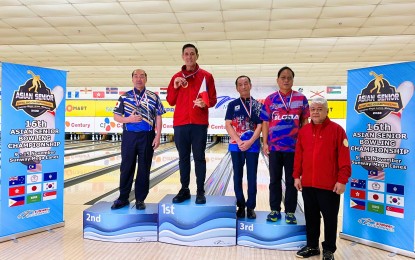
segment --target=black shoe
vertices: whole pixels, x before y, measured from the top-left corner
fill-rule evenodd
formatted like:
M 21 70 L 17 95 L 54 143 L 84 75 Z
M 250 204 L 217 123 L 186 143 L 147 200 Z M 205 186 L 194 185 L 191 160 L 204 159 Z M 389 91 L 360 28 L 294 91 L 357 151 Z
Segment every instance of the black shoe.
M 126 201 L 121 200 L 117 199 L 117 201 L 116 199 L 111 207 L 112 210 L 119 209 L 124 207 L 128 205 L 129 205 L 129 201 L 128 200 Z
M 248 207 L 247 212 L 247 218 L 250 219 L 256 219 L 256 214 L 254 210 L 255 209 L 249 209 Z
M 323 258 L 321 259 L 326 260 L 334 260 L 334 256 L 333 252 L 327 250 L 323 250 Z
M 320 255 L 320 251 L 318 247 L 313 247 L 305 246 L 296 253 L 296 257 L 303 258 L 307 258 L 313 256 Z
M 237 218 L 245 218 L 245 207 L 238 207 L 236 214 Z
M 184 188 L 182 188 L 177 195 L 173 198 L 172 202 L 175 203 L 180 203 L 191 198 L 190 191 L 188 188 L 182 189 Z
M 198 204 L 206 204 L 206 198 L 204 194 L 204 192 L 199 192 L 198 190 L 196 197 L 195 203 Z
M 146 203 L 145 205 L 144 201 L 137 201 L 136 204 L 136 209 L 139 210 L 144 210 L 146 207 Z

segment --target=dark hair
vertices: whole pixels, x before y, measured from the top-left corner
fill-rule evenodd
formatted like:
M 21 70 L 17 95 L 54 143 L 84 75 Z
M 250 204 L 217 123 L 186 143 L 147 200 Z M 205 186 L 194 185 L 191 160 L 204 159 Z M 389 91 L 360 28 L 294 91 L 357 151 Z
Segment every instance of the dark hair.
M 295 75 L 293 70 L 289 67 L 287 66 L 285 66 L 281 68 L 278 72 L 278 78 L 279 78 L 281 73 L 283 72 L 281 71 L 287 70 L 291 71 L 293 77 L 293 79 Z
M 236 78 L 238 79 L 235 80 L 235 84 L 237 87 L 237 83 L 240 78 L 244 78 L 244 77 L 248 79 L 249 83 L 250 84 L 251 84 L 251 80 L 248 76 L 242 75 Z
M 144 72 L 145 77 L 147 78 L 147 74 L 144 70 L 140 69 L 135 69 L 134 71 L 133 69 L 132 76 L 133 77 L 134 77 L 134 73 L 139 70 Z
M 186 44 L 182 47 L 182 54 L 183 54 L 185 49 L 188 48 L 194 48 L 197 56 L 198 54 L 198 50 L 196 46 L 192 44 L 188 43 Z

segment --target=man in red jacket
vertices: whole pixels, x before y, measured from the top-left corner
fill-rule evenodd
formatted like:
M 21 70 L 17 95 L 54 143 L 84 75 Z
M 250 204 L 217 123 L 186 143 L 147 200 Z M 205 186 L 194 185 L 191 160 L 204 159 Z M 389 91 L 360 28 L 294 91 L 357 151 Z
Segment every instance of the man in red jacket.
M 327 101 L 323 98 L 316 98 L 311 101 L 310 109 L 311 123 L 304 126 L 299 133 L 296 145 L 293 176 L 294 178 L 294 185 L 298 191 L 302 191 L 305 213 L 307 245 L 297 252 L 296 257 L 305 258 L 320 254 L 319 244 L 320 228 L 320 212 L 324 220 L 324 242 L 322 242 L 323 252 L 323 260 L 329 260 L 334 259 L 334 253 L 336 249 L 337 222 L 340 203 L 340 196 L 345 190 L 345 186 L 351 174 L 351 164 L 350 155 L 346 133 L 342 127 L 328 118 L 328 106 Z
M 204 185 L 206 174 L 206 166 L 205 153 L 208 124 L 208 108 L 212 107 L 216 104 L 217 100 L 215 85 L 213 76 L 208 72 L 200 68 L 196 62 L 199 56 L 197 48 L 192 44 L 185 44 L 182 48 L 182 58 L 185 64 L 172 78 L 168 87 L 166 100 L 170 105 L 175 107 L 173 119 L 174 137 L 175 142 L 179 155 L 179 162 L 181 189 L 177 195 L 173 198 L 173 203 L 180 203 L 191 198 L 189 188 L 191 164 L 190 163 L 190 155 L 192 150 L 195 164 L 195 168 L 197 188 L 196 204 L 206 204 Z

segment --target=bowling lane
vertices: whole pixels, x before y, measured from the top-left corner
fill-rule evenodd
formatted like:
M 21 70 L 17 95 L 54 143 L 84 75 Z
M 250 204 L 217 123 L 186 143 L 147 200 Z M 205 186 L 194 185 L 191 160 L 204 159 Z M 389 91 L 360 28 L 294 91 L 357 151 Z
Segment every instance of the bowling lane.
M 69 145 L 69 146 L 65 144 L 65 154 L 76 152 L 77 150 L 89 148 L 90 149 L 99 149 L 103 147 L 110 146 L 119 146 L 120 144 L 121 143 L 117 141 L 113 142 L 107 141 L 103 142 L 101 141 L 97 141 L 95 142 L 90 142 L 82 144 L 73 145 Z
M 117 189 L 119 184 L 119 169 L 113 171 L 69 187 L 65 188 L 65 203 L 74 204 L 84 204 L 115 189 Z M 65 169 L 65 177 L 71 178 L 77 176 L 88 173 L 91 171 L 106 167 L 106 166 L 121 163 L 121 157 L 120 155 L 101 160 Z M 151 169 L 155 169 L 178 157 L 176 149 L 173 149 L 153 157 L 152 165 Z M 161 145 L 155 152 L 174 146 L 174 143 L 166 143 Z M 114 196 L 118 198 L 118 190 Z
M 65 165 L 69 163 L 81 162 L 87 160 L 110 154 L 118 153 L 119 154 L 107 158 L 85 163 L 71 167 L 65 168 L 65 172 L 64 177 L 65 180 L 79 176 L 88 173 L 92 171 L 98 170 L 103 168 L 120 162 L 121 158 L 120 153 L 120 146 L 116 146 L 101 150 L 95 151 L 93 150 L 91 151 L 90 148 L 83 148 L 78 151 L 90 151 L 85 153 L 72 155 L 65 155 Z
M 86 147 L 80 148 L 76 150 L 70 150 L 71 154 L 65 155 L 65 165 L 80 162 L 81 164 L 65 168 L 65 180 L 83 175 L 92 171 L 99 170 L 104 168 L 115 164 L 120 163 L 121 159 L 120 154 L 120 143 L 108 143 L 108 148 L 100 150 L 102 147 L 98 148 L 98 150 L 91 150 L 91 147 Z M 173 146 L 172 142 L 170 145 L 165 144 L 161 144 L 158 149 L 159 151 L 167 148 Z M 101 160 L 97 158 L 103 156 L 110 156 Z M 90 160 L 90 162 L 81 163 L 87 160 Z M 98 160 L 94 160 L 95 157 Z M 79 153 L 84 152 L 86 153 Z
M 256 211 L 269 211 L 269 172 L 263 156 L 260 153 L 258 163 L 257 182 Z M 225 195 L 230 196 L 235 196 L 234 189 L 233 184 L 234 186 L 233 177 L 233 171 L 232 169 L 231 176 Z M 243 187 L 245 199 L 247 199 L 247 185 L 246 164 L 244 168 Z M 231 163 L 229 167 L 233 167 Z
M 177 194 L 181 187 L 180 180 L 180 176 L 179 171 L 177 171 L 151 189 L 147 198 L 145 202 L 152 203 L 158 203 L 165 195 L 170 194 Z M 215 169 L 225 155 L 227 151 L 227 144 L 222 143 L 218 143 L 206 152 L 207 171 L 206 176 L 206 181 Z M 192 160 L 191 165 L 190 184 L 189 187 L 192 195 L 196 195 L 196 179 L 194 169 L 194 163 Z M 159 160 L 173 160 L 174 157 L 167 157 L 171 155 L 163 154 Z M 179 157 L 176 150 L 176 156 L 174 159 Z

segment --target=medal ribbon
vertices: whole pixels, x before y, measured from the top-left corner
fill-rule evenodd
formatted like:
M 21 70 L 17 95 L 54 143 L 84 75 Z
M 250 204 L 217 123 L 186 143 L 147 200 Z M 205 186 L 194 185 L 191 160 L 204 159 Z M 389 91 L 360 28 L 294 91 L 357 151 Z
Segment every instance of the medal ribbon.
M 240 100 L 245 110 L 248 115 L 248 117 L 252 118 L 251 117 L 252 109 L 252 98 L 250 98 L 249 107 L 249 112 L 246 106 L 244 101 L 240 98 Z
M 288 107 L 285 101 L 280 92 L 279 90 L 278 92 L 280 99 L 281 99 L 286 111 L 288 112 L 286 113 L 289 113 L 291 105 L 292 98 L 293 92 L 292 90 L 291 93 L 289 100 Z
M 199 70 L 200 69 L 199 67 L 196 71 L 186 76 L 182 71 L 182 74 L 183 78 L 187 79 L 188 78 L 195 75 Z
M 147 100 L 147 96 L 145 92 L 145 89 L 144 91 L 143 89 L 144 93 L 141 97 L 139 101 L 138 102 L 137 96 L 134 90 L 133 91 L 134 96 L 137 109 L 138 109 L 140 105 L 144 98 Z

